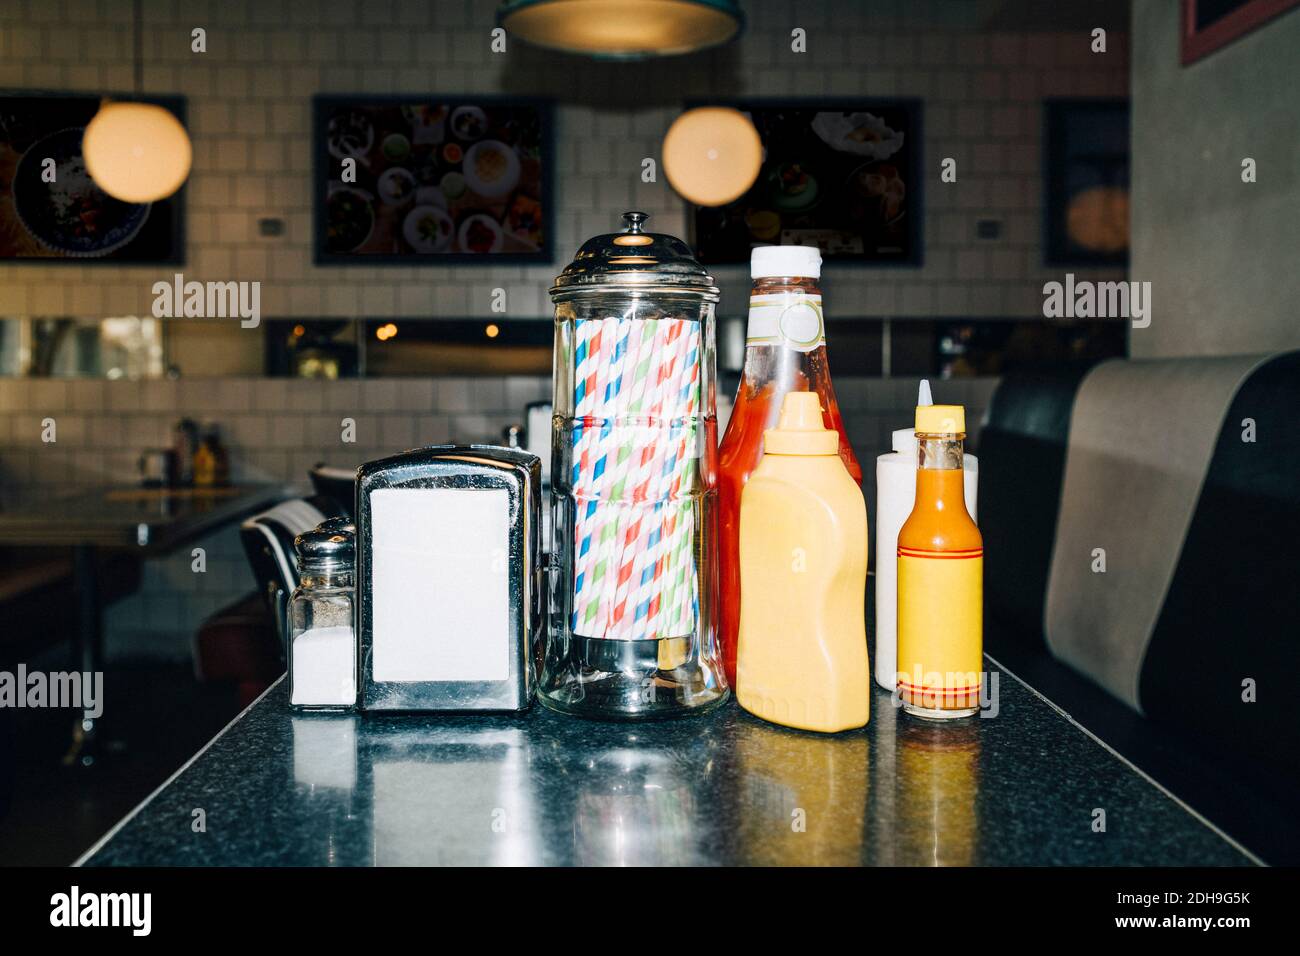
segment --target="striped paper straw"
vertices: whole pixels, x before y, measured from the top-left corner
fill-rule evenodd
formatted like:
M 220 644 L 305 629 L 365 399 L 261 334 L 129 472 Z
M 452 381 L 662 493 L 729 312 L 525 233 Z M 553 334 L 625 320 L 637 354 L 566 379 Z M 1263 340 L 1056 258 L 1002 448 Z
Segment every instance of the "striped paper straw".
M 694 580 L 694 501 L 678 497 L 691 489 L 697 467 L 699 384 L 699 324 L 682 319 L 644 320 L 624 317 L 580 322 L 576 333 L 575 366 L 573 485 L 576 499 L 573 624 L 576 633 L 621 639 L 678 636 L 694 631 L 699 598 Z

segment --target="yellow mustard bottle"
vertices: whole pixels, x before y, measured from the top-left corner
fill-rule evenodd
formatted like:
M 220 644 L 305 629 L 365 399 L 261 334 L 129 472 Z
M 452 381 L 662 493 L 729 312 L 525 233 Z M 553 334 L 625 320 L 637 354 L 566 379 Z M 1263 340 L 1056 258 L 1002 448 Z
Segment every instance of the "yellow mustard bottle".
M 778 426 L 764 433 L 764 455 L 743 489 L 740 510 L 739 545 L 741 592 L 736 689 L 739 705 L 764 720 L 804 730 L 835 732 L 864 726 L 869 720 L 870 677 L 865 630 L 865 591 L 868 549 L 867 518 L 864 497 L 839 456 L 839 432 L 826 428 L 815 392 L 789 392 L 783 400 Z

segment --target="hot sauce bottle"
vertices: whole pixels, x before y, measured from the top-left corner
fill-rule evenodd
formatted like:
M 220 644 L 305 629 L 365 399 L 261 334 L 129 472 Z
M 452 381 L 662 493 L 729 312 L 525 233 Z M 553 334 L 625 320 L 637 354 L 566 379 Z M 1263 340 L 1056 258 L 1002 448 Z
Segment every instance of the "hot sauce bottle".
M 897 566 L 897 691 L 904 711 L 933 720 L 969 716 L 978 712 L 982 666 L 982 537 L 965 506 L 963 467 L 964 409 L 960 405 L 929 405 L 916 408 L 917 469 L 915 506 L 898 533 Z
M 808 391 L 816 393 L 822 409 L 824 426 L 839 433 L 839 454 L 854 481 L 860 486 L 863 473 L 845 434 L 828 367 L 820 287 L 821 254 L 817 248 L 799 246 L 762 246 L 753 250 L 751 264 L 752 286 L 744 365 L 734 407 L 719 450 L 718 517 L 720 635 L 724 667 L 729 682 L 735 687 L 740 605 L 739 522 L 741 492 L 763 454 L 764 432 L 778 425 L 783 399 L 791 392 Z

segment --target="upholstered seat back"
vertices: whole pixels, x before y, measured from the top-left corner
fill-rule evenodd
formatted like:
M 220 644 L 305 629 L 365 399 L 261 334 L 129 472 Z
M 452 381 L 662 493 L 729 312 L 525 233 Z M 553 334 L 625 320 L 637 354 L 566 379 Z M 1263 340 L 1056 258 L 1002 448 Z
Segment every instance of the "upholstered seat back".
M 980 524 L 985 546 L 985 605 L 991 620 L 1001 628 L 999 639 L 1041 647 L 1043 610 L 1059 505 L 1071 414 L 1078 385 L 1092 365 L 1082 365 L 1045 373 L 1028 373 L 1004 378 L 993 397 L 979 439 L 980 476 Z
M 331 497 L 315 496 L 311 498 L 290 499 L 245 520 L 240 529 L 241 540 L 259 591 L 270 607 L 283 641 L 283 616 L 287 600 L 298 583 L 297 564 L 293 541 L 298 534 L 313 529 L 324 519 L 344 514 L 342 509 Z
M 1276 357 L 1256 370 L 1237 391 L 1220 430 L 1199 499 L 1181 548 L 1178 564 L 1150 639 L 1138 682 L 1142 710 L 1153 719 L 1178 726 L 1262 766 L 1284 768 L 1293 779 L 1300 778 L 1300 722 L 1289 696 L 1300 665 L 1300 641 L 1297 637 L 1296 596 L 1300 591 L 1300 440 L 1294 423 L 1300 407 L 1300 352 Z

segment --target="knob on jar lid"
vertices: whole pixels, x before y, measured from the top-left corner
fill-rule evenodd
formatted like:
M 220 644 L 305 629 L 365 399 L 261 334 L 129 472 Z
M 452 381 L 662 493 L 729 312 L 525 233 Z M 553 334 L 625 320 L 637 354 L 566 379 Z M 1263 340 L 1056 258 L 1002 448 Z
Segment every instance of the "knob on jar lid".
M 572 262 L 560 274 L 549 293 L 557 300 L 585 290 L 616 291 L 623 288 L 644 290 L 661 289 L 694 293 L 710 301 L 718 301 L 719 293 L 712 277 L 696 259 L 688 245 L 674 236 L 644 231 L 644 224 L 649 217 L 645 212 L 631 211 L 624 214 L 624 228 L 622 232 L 598 235 L 583 243 Z

